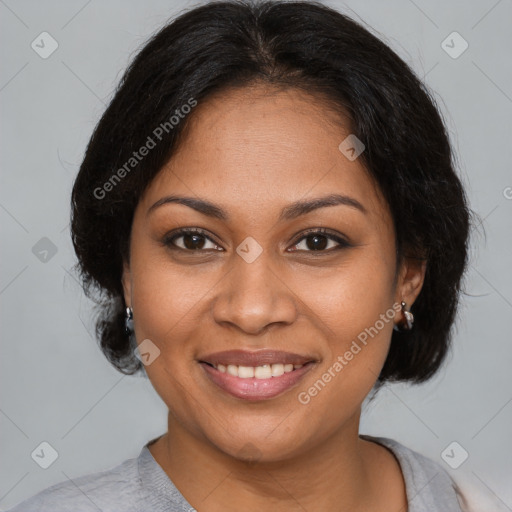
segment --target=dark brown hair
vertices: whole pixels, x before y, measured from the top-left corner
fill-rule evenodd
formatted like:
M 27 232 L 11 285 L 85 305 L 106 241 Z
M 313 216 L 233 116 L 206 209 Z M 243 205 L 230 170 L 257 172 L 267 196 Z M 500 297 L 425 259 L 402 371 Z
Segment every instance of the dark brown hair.
M 174 125 L 170 118 L 181 114 L 183 105 L 206 101 L 212 95 L 232 87 L 244 87 L 259 82 L 283 88 L 300 88 L 329 100 L 333 110 L 343 110 L 350 118 L 352 131 L 367 147 L 360 158 L 388 202 L 396 231 L 397 266 L 404 256 L 428 259 L 424 285 L 412 309 L 416 321 L 411 332 L 393 332 L 390 350 L 377 384 L 396 379 L 420 382 L 430 378 L 440 367 L 448 351 L 467 259 L 470 214 L 464 190 L 454 168 L 454 160 L 447 132 L 433 97 L 404 61 L 369 30 L 347 16 L 315 1 L 227 1 L 208 2 L 183 14 L 159 30 L 139 52 L 126 71 L 111 102 L 93 132 L 72 191 L 72 239 L 78 259 L 77 267 L 86 294 L 100 304 L 96 332 L 101 348 L 111 363 L 123 373 L 132 374 L 143 368 L 124 329 L 125 306 L 121 281 L 123 259 L 129 260 L 129 241 L 134 210 L 145 189 L 172 155 L 194 114 L 193 110 Z M 167 126 L 154 148 L 130 170 L 126 164 L 159 126 Z M 123 175 L 123 179 L 111 179 L 115 173 Z

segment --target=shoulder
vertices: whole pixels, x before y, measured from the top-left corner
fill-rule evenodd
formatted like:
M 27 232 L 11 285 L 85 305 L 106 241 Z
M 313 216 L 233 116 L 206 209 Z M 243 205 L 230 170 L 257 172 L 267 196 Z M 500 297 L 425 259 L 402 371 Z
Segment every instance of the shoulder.
M 141 490 L 140 479 L 138 472 L 138 458 L 128 459 L 116 466 L 106 470 L 81 476 L 77 478 L 65 480 L 43 490 L 8 510 L 7 512 L 116 512 L 120 510 L 126 512 L 134 512 L 139 510 Z
M 361 435 L 362 438 L 382 445 L 389 449 L 395 456 L 399 463 L 402 471 L 405 483 L 410 512 L 432 512 L 436 511 L 451 512 L 462 512 L 461 503 L 458 487 L 442 466 L 432 460 L 392 439 L 380 437 Z
M 431 459 L 405 446 L 393 439 L 361 435 L 360 437 L 380 444 L 392 451 L 400 464 L 406 485 L 407 498 L 409 503 L 410 512 L 432 512 L 436 511 L 451 512 L 479 512 L 490 510 L 497 512 L 509 510 L 504 504 L 488 493 L 484 491 L 469 478 L 461 474 L 457 474 L 457 478 L 452 478 L 442 466 Z

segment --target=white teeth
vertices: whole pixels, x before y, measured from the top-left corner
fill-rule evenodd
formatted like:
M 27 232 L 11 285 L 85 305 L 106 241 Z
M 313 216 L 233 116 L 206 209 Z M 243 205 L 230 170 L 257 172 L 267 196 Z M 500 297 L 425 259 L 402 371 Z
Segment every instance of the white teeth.
M 259 366 L 255 368 L 254 372 L 254 376 L 259 379 L 267 379 L 272 377 L 272 373 L 271 366 L 269 365 L 262 365 L 264 366 Z
M 227 373 L 234 376 L 238 376 L 238 366 L 232 365 L 228 365 L 227 368 Z
M 223 364 L 214 365 L 216 369 L 223 373 L 227 373 L 240 378 L 247 378 L 268 379 L 272 377 L 278 377 L 284 374 L 300 368 L 304 365 L 300 364 L 298 365 L 288 364 L 278 364 L 267 365 L 267 364 L 257 367 L 253 367 L 232 365 L 221 365 Z
M 280 376 L 284 374 L 284 365 L 282 364 L 273 364 L 271 368 L 271 373 L 272 377 L 276 377 Z
M 239 366 L 238 369 L 238 377 L 243 378 L 250 378 L 254 377 L 255 371 L 254 367 Z

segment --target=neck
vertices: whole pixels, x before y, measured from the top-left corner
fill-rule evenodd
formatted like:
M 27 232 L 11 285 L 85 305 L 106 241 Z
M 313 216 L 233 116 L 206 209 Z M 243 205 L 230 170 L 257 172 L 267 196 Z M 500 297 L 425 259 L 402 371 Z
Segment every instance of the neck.
M 237 459 L 223 452 L 206 439 L 194 436 L 169 414 L 169 431 L 150 447 L 151 453 L 188 502 L 196 509 L 211 512 L 244 510 L 248 512 L 269 508 L 281 512 L 301 510 L 343 511 L 357 512 L 375 509 L 386 510 L 381 504 L 404 506 L 405 488 L 398 489 L 395 483 L 398 469 L 401 480 L 401 471 L 393 456 L 379 445 L 360 439 L 358 434 L 360 411 L 351 421 L 321 444 L 316 445 L 296 456 L 287 460 L 246 462 Z M 394 481 L 389 470 L 394 470 L 390 464 L 395 464 Z

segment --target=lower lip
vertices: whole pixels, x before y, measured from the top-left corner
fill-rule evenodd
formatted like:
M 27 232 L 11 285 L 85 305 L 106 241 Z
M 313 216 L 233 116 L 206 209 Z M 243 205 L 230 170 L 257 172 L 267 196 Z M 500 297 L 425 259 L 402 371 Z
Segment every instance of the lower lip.
M 237 398 L 248 400 L 263 400 L 273 398 L 295 386 L 313 366 L 312 361 L 297 369 L 277 377 L 272 377 L 267 379 L 247 378 L 243 379 L 220 371 L 205 363 L 200 363 L 209 379 L 220 388 L 229 394 Z

